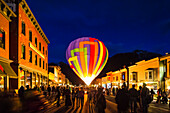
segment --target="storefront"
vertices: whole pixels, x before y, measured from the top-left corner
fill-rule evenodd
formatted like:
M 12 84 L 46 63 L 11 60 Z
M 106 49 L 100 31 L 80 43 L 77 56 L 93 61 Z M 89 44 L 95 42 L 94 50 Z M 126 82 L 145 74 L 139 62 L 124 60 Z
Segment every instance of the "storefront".
M 17 75 L 16 74 L 11 67 L 10 64 L 11 61 L 9 59 L 7 64 L 7 62 L 3 62 L 6 60 L 2 61 L 0 61 L 0 91 L 8 90 L 7 91 L 9 90 L 9 79 L 12 78 L 17 78 Z

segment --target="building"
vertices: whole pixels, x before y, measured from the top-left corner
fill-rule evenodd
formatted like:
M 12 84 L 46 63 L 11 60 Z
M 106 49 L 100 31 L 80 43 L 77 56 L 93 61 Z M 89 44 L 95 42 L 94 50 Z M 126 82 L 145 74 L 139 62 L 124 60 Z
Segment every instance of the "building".
M 158 57 L 151 59 L 146 61 L 144 60 L 141 61 L 136 63 L 135 65 L 129 66 L 129 74 L 130 78 L 129 76 L 130 83 L 129 81 L 130 87 L 132 87 L 132 84 L 136 84 L 137 88 L 138 88 L 138 87 L 143 85 L 143 83 L 146 83 L 148 88 L 152 89 L 157 90 L 159 86 L 159 59 Z
M 10 38 L 9 44 L 10 42 L 9 58 L 14 61 L 11 65 L 11 66 L 15 72 L 18 76 L 18 79 L 11 79 L 12 84 L 11 88 L 16 89 L 21 87 L 22 86 L 26 87 L 25 86 L 29 85 L 30 88 L 32 88 L 36 85 L 39 86 L 43 85 L 47 85 L 48 81 L 48 44 L 50 43 L 48 39 L 43 31 L 40 26 L 29 7 L 25 0 L 5 0 L 12 10 L 16 13 L 17 17 L 12 18 L 12 22 L 10 24 L 10 29 L 9 27 L 10 33 L 9 39 Z
M 12 62 L 14 61 L 10 60 L 9 55 L 9 25 L 12 20 L 11 19 L 12 17 L 16 17 L 15 13 L 11 10 L 7 4 L 2 0 L 0 0 L 0 91 L 4 91 L 5 90 L 9 91 L 9 89 L 11 85 L 10 81 L 8 81 L 12 78 L 17 78 L 17 76 L 15 72 L 13 70 L 10 65 L 11 61 Z
M 166 54 L 165 56 L 160 57 L 159 62 L 159 78 L 158 78 L 160 81 L 160 88 L 164 90 L 170 89 L 170 54 Z

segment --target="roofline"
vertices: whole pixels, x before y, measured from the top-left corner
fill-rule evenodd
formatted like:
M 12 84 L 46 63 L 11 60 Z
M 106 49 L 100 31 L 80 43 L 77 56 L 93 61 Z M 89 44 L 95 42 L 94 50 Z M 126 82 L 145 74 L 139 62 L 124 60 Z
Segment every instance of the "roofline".
M 6 3 L 4 0 L 0 0 L 0 12 L 9 22 L 13 21 L 11 19 L 11 17 L 18 17 L 16 15 Z M 4 5 L 4 7 L 2 10 L 2 6 Z
M 50 42 L 43 31 L 35 17 L 32 12 L 25 0 L 21 0 L 19 4 L 25 12 L 28 17 L 32 23 L 35 27 L 36 29 L 45 41 L 48 45 Z

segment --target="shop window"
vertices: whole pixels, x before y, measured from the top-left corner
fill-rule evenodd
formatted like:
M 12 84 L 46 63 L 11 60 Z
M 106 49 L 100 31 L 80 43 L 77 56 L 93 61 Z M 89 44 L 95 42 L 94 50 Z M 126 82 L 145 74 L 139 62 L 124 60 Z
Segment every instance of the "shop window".
M 37 38 L 35 36 L 35 45 L 37 48 Z
M 43 62 L 43 70 L 44 68 L 44 60 Z
M 22 45 L 22 48 L 21 59 L 25 59 L 25 45 Z
M 29 62 L 33 63 L 32 62 L 32 51 L 30 49 L 29 54 Z
M 37 65 L 37 55 L 35 55 L 35 65 Z
M 26 35 L 25 34 L 25 24 L 26 23 L 22 22 L 22 34 Z
M 1 29 L 0 32 L 0 48 L 6 49 L 5 48 L 5 31 L 4 33 Z
M 33 42 L 32 41 L 32 31 L 29 31 L 29 41 Z
M 41 67 L 41 58 L 39 58 L 39 67 Z
M 44 53 L 44 46 L 43 48 L 43 55 Z
M 41 52 L 41 42 L 39 42 L 39 49 Z

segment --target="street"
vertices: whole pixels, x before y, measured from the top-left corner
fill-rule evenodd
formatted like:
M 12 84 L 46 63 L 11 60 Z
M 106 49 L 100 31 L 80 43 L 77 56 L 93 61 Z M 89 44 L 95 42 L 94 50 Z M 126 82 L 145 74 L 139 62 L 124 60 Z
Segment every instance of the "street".
M 44 110 L 39 113 L 94 113 L 93 109 L 94 107 L 94 105 L 93 105 L 87 101 L 87 94 L 85 94 L 84 99 L 84 104 L 83 109 L 81 106 L 79 107 L 76 106 L 76 99 L 75 102 L 75 106 L 73 107 L 69 106 L 71 107 L 66 108 L 63 101 L 62 102 L 60 107 L 58 107 L 54 104 L 53 103 L 53 107 L 44 111 Z M 168 108 L 168 104 L 156 104 L 155 101 L 155 99 L 149 106 L 149 110 L 148 108 L 149 113 L 169 113 L 170 111 Z M 117 104 L 115 102 L 115 97 L 113 96 L 105 96 L 106 100 L 106 107 L 105 112 L 108 113 L 113 113 L 117 112 Z

